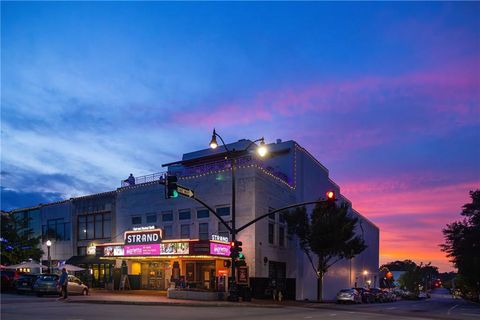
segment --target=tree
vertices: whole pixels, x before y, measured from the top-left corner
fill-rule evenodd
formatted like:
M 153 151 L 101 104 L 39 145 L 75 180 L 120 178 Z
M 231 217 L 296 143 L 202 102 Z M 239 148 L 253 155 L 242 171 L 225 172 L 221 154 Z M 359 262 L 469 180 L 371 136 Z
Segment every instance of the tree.
M 339 261 L 344 258 L 350 259 L 357 255 L 367 248 L 363 239 L 355 235 L 355 229 L 359 218 L 349 216 L 349 204 L 343 203 L 338 207 L 334 202 L 324 201 L 315 206 L 310 216 L 307 213 L 305 207 L 300 207 L 284 214 L 288 225 L 288 232 L 289 236 L 296 236 L 299 240 L 300 249 L 305 253 L 317 276 L 317 281 L 318 287 L 317 296 L 318 300 L 323 301 L 323 280 L 330 267 Z M 318 263 L 315 265 L 312 254 L 315 254 L 318 258 Z
M 470 191 L 470 196 L 473 202 L 463 205 L 461 214 L 465 218 L 461 221 L 455 221 L 442 230 L 445 238 L 445 243 L 441 245 L 442 251 L 446 252 L 451 261 L 458 270 L 459 277 L 464 285 L 463 291 L 468 296 L 474 300 L 480 300 L 480 207 L 480 190 Z
M 28 228 L 28 218 L 2 212 L 1 217 L 0 259 L 2 264 L 8 265 L 20 263 L 29 259 L 38 260 L 42 257 L 43 252 L 39 247 L 40 241 L 40 237 L 32 237 L 33 232 L 32 229 Z

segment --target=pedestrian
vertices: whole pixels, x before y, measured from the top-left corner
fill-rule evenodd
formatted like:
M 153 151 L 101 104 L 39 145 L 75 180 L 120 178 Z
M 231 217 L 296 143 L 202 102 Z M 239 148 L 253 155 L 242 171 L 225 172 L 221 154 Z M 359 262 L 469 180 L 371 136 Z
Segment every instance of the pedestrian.
M 59 286 L 60 284 L 63 295 L 63 299 L 67 299 L 68 297 L 68 274 L 65 267 L 64 269 L 63 267 L 62 272 L 59 281 Z

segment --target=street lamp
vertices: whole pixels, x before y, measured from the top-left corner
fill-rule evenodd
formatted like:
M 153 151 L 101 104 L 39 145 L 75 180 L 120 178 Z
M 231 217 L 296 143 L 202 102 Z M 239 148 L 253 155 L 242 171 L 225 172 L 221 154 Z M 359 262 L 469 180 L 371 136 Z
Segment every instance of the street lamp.
M 49 263 L 48 266 L 48 273 L 51 274 L 51 261 L 50 248 L 52 244 L 53 243 L 49 240 L 46 241 L 47 249 L 47 254 Z
M 235 243 L 236 237 L 236 191 L 235 186 L 236 156 L 246 151 L 253 145 L 257 142 L 260 142 L 257 152 L 260 157 L 264 157 L 268 152 L 265 142 L 263 137 L 259 139 L 252 141 L 245 149 L 241 150 L 229 149 L 225 143 L 222 137 L 214 129 L 212 134 L 212 138 L 210 142 L 210 148 L 214 149 L 218 148 L 217 137 L 221 140 L 223 146 L 231 163 L 231 170 L 232 192 L 232 208 L 231 231 L 231 241 Z M 237 291 L 235 285 L 236 281 L 235 266 L 235 258 L 236 257 L 232 256 L 232 261 L 231 265 L 232 277 L 231 286 L 229 286 L 230 290 L 229 300 L 234 301 L 238 301 Z

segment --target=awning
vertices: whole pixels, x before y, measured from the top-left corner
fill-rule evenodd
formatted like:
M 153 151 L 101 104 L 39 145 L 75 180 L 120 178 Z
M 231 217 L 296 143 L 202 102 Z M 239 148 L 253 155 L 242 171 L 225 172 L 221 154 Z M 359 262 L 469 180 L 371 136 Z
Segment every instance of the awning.
M 84 264 L 115 264 L 115 260 L 110 260 L 100 259 L 99 257 L 95 256 L 73 256 L 64 263 L 69 264 L 75 265 Z

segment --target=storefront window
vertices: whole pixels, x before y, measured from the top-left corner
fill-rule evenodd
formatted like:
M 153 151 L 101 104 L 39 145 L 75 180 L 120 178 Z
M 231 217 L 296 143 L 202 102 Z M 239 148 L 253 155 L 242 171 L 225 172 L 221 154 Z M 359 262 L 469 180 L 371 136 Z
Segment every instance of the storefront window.
M 180 210 L 179 213 L 179 220 L 190 220 L 191 218 L 191 214 L 190 209 L 186 209 L 188 210 Z
M 209 210 L 207 209 L 198 209 L 197 212 L 197 219 L 205 218 L 209 218 Z
M 202 240 L 208 240 L 209 238 L 209 232 L 208 228 L 209 224 L 207 223 L 200 223 L 199 226 L 199 239 Z
M 182 225 L 181 226 L 181 239 L 189 239 L 190 237 L 190 225 L 188 224 L 184 224 Z

